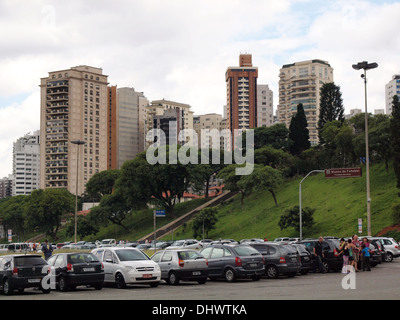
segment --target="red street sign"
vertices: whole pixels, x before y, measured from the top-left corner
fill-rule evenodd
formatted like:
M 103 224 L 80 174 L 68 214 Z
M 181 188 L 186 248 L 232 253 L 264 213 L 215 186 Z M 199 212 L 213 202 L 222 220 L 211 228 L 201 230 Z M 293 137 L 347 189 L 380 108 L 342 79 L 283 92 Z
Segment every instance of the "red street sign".
M 325 177 L 328 178 L 349 178 L 360 177 L 362 176 L 362 172 L 361 168 L 341 168 L 335 169 L 337 168 L 333 169 L 325 169 Z

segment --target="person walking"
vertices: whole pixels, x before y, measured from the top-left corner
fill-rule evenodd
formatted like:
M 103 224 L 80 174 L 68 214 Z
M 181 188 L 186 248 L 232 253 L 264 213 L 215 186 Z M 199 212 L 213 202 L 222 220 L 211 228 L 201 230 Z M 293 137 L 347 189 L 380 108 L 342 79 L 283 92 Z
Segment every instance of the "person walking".
M 316 272 L 316 268 L 318 267 L 321 273 L 325 273 L 325 268 L 323 262 L 324 254 L 322 248 L 323 237 L 321 236 L 320 236 L 318 241 L 315 246 L 313 250 L 315 258 L 315 262 L 313 267 L 313 271 L 314 273 Z
M 46 260 L 51 257 L 53 250 L 52 245 L 48 243 L 48 241 L 46 238 L 45 242 L 42 247 L 42 251 L 44 255 L 45 260 Z
M 354 252 L 355 245 L 352 243 L 352 239 L 348 239 L 348 242 L 346 246 L 349 251 L 349 261 L 348 266 L 350 266 L 350 270 L 348 270 L 348 274 L 350 271 L 357 270 L 355 267 Z

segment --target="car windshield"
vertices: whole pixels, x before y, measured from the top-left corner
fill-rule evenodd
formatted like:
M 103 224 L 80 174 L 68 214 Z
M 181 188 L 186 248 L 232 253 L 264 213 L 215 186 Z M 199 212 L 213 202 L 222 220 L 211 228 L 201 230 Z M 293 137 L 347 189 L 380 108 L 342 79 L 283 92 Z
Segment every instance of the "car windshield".
M 129 261 L 146 260 L 150 260 L 150 258 L 139 250 L 116 250 L 115 252 L 117 255 L 120 261 Z
M 86 263 L 95 262 L 99 262 L 99 259 L 98 261 L 97 257 L 90 253 L 78 253 L 76 254 L 72 254 L 68 256 L 68 261 L 73 264 L 76 263 Z
M 42 257 L 38 256 L 22 256 L 20 257 L 15 257 L 14 259 L 14 263 L 16 267 L 28 266 L 43 265 L 47 264 L 47 263 Z
M 239 246 L 235 247 L 235 250 L 239 257 L 240 256 L 247 256 L 256 255 L 260 255 L 259 251 L 250 246 Z
M 178 255 L 179 259 L 183 260 L 187 260 L 198 259 L 204 258 L 205 257 L 201 254 L 195 251 L 180 251 L 182 252 L 178 252 Z

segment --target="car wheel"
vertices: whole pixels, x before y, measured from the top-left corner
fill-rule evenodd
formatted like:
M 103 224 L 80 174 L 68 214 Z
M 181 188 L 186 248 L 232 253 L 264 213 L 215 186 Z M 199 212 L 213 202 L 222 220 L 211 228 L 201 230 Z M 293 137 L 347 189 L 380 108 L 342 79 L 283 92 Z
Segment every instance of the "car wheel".
M 68 285 L 65 278 L 62 275 L 59 280 L 59 290 L 63 292 L 69 291 L 68 290 Z
M 279 275 L 278 269 L 273 265 L 269 265 L 271 266 L 267 266 L 266 271 L 266 275 L 267 273 L 268 278 L 275 279 L 277 279 Z
M 384 260 L 386 261 L 384 262 L 392 262 L 393 260 L 393 254 L 389 252 L 387 252 L 387 253 Z
M 227 268 L 224 273 L 224 278 L 229 282 L 233 282 L 237 279 L 236 278 L 234 271 L 231 268 Z
M 13 289 L 9 280 L 7 279 L 5 279 L 3 283 L 3 293 L 6 295 L 11 295 L 13 293 Z
M 328 262 L 327 261 L 323 261 L 322 263 L 324 267 L 325 273 L 328 273 L 330 271 Z
M 168 283 L 171 285 L 178 285 L 179 283 L 179 279 L 175 272 L 170 272 L 168 278 Z
M 126 284 L 123 276 L 121 273 L 117 273 L 115 277 L 115 284 L 118 289 L 122 289 L 126 288 Z

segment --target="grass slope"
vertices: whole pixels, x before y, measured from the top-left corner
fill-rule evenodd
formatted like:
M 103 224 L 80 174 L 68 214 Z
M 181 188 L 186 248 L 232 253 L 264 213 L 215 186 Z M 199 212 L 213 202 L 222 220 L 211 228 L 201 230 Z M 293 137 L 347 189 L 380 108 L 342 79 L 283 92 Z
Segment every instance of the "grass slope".
M 316 237 L 320 235 L 347 236 L 358 233 L 358 217 L 363 219 L 363 234 L 367 234 L 366 193 L 366 187 L 365 168 L 363 168 L 363 178 L 326 179 L 323 173 L 316 174 L 308 177 L 302 184 L 302 206 L 316 209 L 314 216 L 315 225 L 311 230 L 303 229 L 303 237 Z M 299 183 L 303 177 L 299 177 L 285 182 L 277 192 L 278 207 L 276 207 L 269 191 L 258 191 L 245 198 L 243 206 L 241 206 L 239 196 L 219 207 L 218 220 L 215 230 L 210 231 L 208 236 L 213 239 L 224 238 L 232 238 L 238 240 L 255 237 L 262 238 L 266 237 L 270 240 L 280 236 L 298 237 L 299 233 L 292 228 L 281 231 L 278 225 L 281 216 L 288 208 L 299 204 Z M 372 164 L 370 169 L 371 203 L 371 224 L 372 236 L 385 227 L 393 224 L 391 213 L 391 205 L 398 198 L 395 186 L 395 177 L 391 165 L 387 174 L 383 164 Z M 192 238 L 192 232 L 190 222 L 185 229 L 181 228 L 175 235 L 180 238 Z

